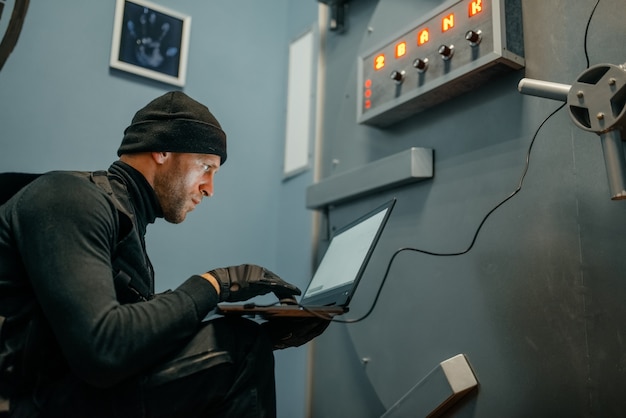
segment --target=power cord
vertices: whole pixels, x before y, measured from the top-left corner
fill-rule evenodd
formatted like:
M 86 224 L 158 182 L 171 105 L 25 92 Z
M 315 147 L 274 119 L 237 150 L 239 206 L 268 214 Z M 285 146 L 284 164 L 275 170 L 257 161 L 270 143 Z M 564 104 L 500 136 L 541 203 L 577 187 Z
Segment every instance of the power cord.
M 536 139 L 539 132 L 548 120 L 566 105 L 562 103 L 558 108 L 551 112 L 543 121 L 534 133 L 526 154 L 526 158 L 524 168 L 518 184 L 515 190 L 493 207 L 483 218 L 479 224 L 469 245 L 466 249 L 458 252 L 446 253 L 435 252 L 411 247 L 404 247 L 395 251 L 388 262 L 384 275 L 373 302 L 370 308 L 364 315 L 359 318 L 353 319 L 340 319 L 320 314 L 308 309 L 305 305 L 300 305 L 301 308 L 320 318 L 340 323 L 346 323 L 346 324 L 359 322 L 367 318 L 373 312 L 388 276 L 392 265 L 396 257 L 403 252 L 416 252 L 432 256 L 445 257 L 458 256 L 468 253 L 474 246 L 477 240 L 479 233 L 489 217 L 499 208 L 511 199 L 521 191 L 524 180 L 528 172 L 531 152 Z

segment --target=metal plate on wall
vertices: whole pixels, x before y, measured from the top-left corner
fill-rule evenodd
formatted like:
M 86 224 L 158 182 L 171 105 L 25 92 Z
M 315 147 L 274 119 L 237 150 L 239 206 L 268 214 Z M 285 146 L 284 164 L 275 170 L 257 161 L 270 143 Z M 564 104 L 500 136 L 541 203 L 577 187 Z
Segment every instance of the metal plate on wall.
M 499 73 L 521 68 L 525 65 L 520 0 L 456 0 L 446 3 L 429 14 L 419 19 L 399 35 L 358 57 L 357 122 L 380 127 L 385 127 L 467 91 L 473 90 Z

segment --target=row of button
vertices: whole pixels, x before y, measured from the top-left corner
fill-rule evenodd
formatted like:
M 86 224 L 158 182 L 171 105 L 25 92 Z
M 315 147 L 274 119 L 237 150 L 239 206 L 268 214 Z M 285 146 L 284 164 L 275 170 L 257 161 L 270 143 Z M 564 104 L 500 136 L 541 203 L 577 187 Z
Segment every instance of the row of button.
M 465 39 L 469 42 L 470 46 L 475 47 L 479 44 L 482 38 L 482 32 L 479 30 L 470 30 L 465 35 Z M 450 60 L 454 54 L 454 45 L 444 45 L 439 46 L 438 53 L 444 61 Z M 428 68 L 428 58 L 418 58 L 413 61 L 413 67 L 420 73 L 424 73 Z M 390 76 L 392 80 L 399 84 L 404 81 L 405 71 L 401 71 L 393 70 Z

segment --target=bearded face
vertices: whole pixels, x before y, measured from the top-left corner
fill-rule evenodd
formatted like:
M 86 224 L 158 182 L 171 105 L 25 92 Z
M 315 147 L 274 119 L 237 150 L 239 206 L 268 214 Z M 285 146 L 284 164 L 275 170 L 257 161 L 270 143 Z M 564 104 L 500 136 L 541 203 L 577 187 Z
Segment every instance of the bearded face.
M 213 178 L 220 165 L 220 156 L 205 154 L 195 154 L 167 153 L 154 178 L 153 187 L 161 206 L 165 220 L 172 223 L 180 223 L 185 220 L 187 213 L 191 211 L 201 202 L 203 198 L 213 194 Z

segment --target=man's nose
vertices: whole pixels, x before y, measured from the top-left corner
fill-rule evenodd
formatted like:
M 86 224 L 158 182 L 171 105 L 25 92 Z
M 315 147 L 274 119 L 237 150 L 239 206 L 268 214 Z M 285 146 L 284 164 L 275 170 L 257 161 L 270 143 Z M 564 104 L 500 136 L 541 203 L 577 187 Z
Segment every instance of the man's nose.
M 212 179 L 206 182 L 205 182 L 200 185 L 200 190 L 203 196 L 205 197 L 209 197 L 213 196 L 214 190 L 214 188 Z

